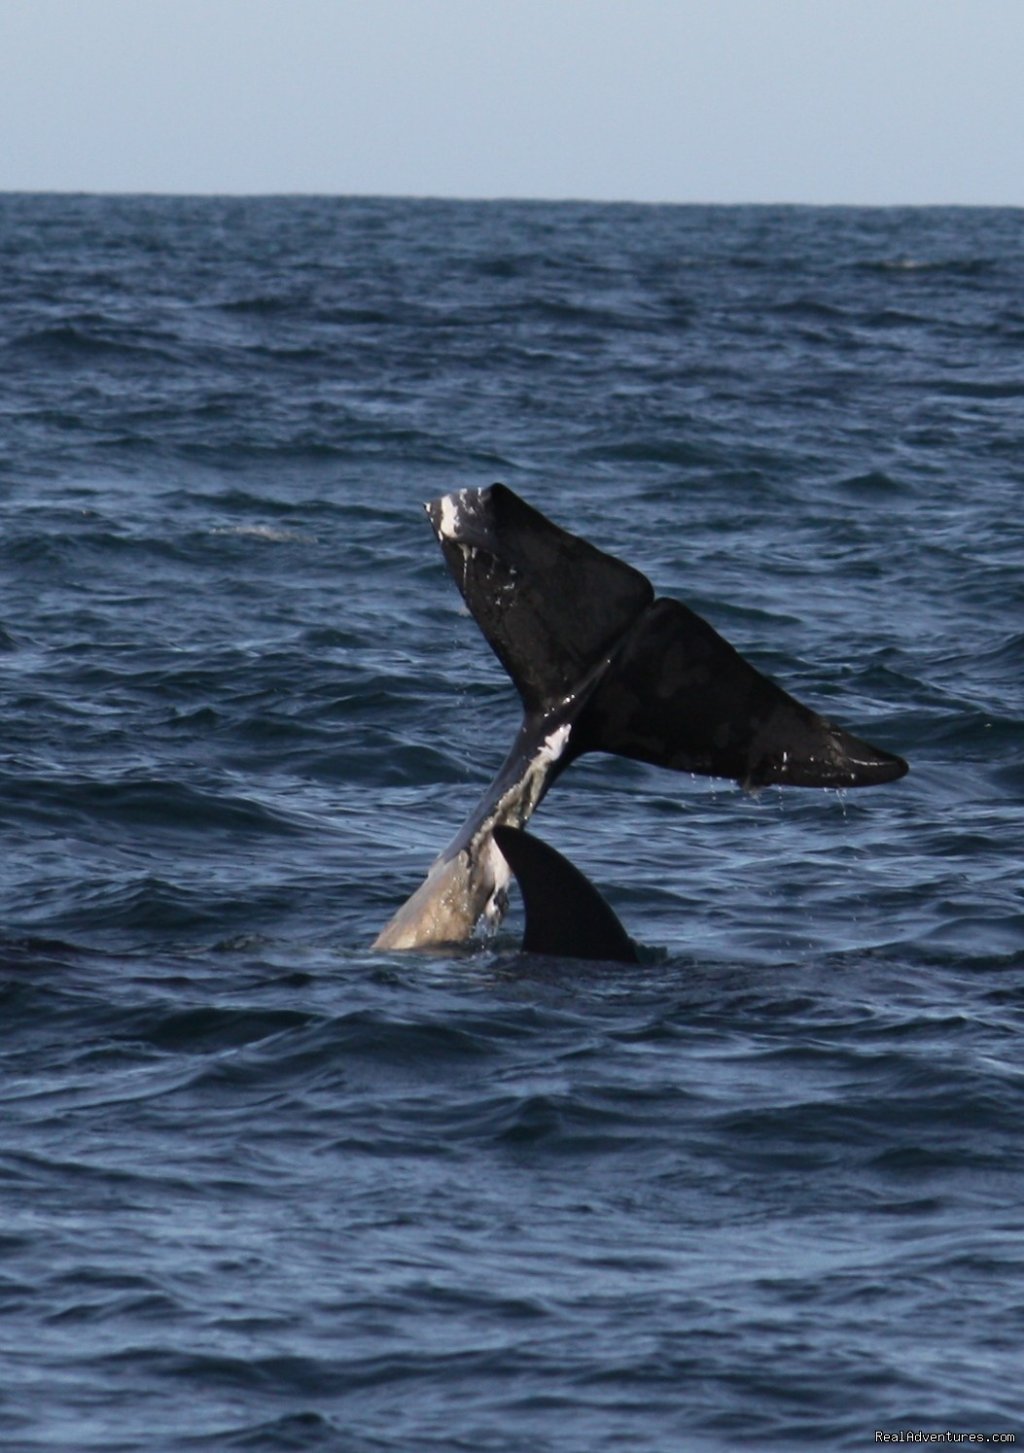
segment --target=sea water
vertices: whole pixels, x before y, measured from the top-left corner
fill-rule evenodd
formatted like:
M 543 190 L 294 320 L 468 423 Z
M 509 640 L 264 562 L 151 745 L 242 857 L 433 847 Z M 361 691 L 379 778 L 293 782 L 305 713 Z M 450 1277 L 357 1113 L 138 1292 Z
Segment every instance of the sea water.
M 313 1450 L 503 1453 L 868 1448 L 880 1432 L 1024 1433 L 1024 920 L 1021 896 L 1024 769 L 1024 225 L 1019 211 L 667 207 L 306 198 L 225 199 L 6 195 L 0 207 L 0 1439 L 11 1450 Z M 912 764 L 904 781 L 861 793 L 742 789 L 607 758 L 584 760 L 556 785 L 534 825 L 597 883 L 644 951 L 641 967 L 531 961 L 518 954 L 519 908 L 497 936 L 451 952 L 374 955 L 367 946 L 460 823 L 510 745 L 520 715 L 514 691 L 463 607 L 420 507 L 429 497 L 498 480 L 687 603 L 801 700 Z

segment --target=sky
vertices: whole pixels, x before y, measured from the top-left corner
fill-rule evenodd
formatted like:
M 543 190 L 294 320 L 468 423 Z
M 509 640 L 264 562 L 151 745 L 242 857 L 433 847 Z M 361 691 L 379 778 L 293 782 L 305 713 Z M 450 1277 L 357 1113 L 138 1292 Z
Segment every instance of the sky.
M 1024 205 L 1024 0 L 0 0 L 0 190 L 213 193 L 306 193 L 700 202 Z

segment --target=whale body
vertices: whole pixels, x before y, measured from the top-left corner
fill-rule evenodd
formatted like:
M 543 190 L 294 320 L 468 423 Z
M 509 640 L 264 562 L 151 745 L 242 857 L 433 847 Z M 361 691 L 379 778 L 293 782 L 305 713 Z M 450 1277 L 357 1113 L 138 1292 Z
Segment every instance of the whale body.
M 509 867 L 493 836 L 496 827 L 522 828 L 556 779 L 586 751 L 605 751 L 679 771 L 734 779 L 745 786 L 861 787 L 895 781 L 909 769 L 902 758 L 869 744 L 807 708 L 751 665 L 703 619 L 677 600 L 658 597 L 644 574 L 556 525 L 504 485 L 444 495 L 425 506 L 450 572 L 482 632 L 517 688 L 524 712 L 519 732 L 500 770 L 421 884 L 376 938 L 377 949 L 407 949 L 466 940 L 482 918 L 496 924 L 506 908 Z

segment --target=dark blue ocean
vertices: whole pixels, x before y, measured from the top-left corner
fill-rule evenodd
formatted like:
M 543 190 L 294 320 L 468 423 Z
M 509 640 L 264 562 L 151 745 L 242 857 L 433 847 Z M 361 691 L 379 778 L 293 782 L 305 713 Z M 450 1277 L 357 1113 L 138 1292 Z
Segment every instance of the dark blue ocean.
M 1024 1435 L 1024 213 L 998 210 L 835 210 L 290 198 L 228 199 L 5 195 L 0 211 L 0 1445 L 16 1452 L 598 1453 L 873 1448 L 877 1429 Z M 587 758 L 557 783 L 534 826 L 598 884 L 644 950 L 640 968 L 522 957 L 518 905 L 496 937 L 450 953 L 372 954 L 367 946 L 452 834 L 512 743 L 519 702 L 451 582 L 420 504 L 439 493 L 498 481 L 686 602 L 796 696 L 912 764 L 904 781 L 851 793 L 741 788 L 609 758 Z

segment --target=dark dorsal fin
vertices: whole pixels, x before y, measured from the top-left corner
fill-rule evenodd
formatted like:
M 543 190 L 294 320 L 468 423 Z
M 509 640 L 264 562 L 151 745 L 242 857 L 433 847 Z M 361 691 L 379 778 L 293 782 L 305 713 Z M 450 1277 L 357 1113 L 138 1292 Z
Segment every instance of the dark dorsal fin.
M 526 927 L 522 947 L 527 952 L 561 957 L 633 963 L 639 962 L 637 950 L 609 905 L 584 875 L 549 845 L 515 827 L 499 826 L 494 829 L 494 838 L 518 881 L 525 905 Z

